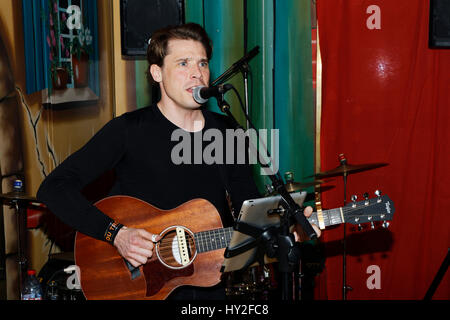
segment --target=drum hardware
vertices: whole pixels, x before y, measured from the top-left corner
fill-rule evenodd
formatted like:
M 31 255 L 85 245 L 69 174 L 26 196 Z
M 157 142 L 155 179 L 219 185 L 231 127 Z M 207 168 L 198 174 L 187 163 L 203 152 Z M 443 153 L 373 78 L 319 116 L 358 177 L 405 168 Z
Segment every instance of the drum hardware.
M 74 252 L 63 252 L 61 253 L 56 253 L 49 255 L 49 259 L 39 273 L 39 276 L 42 280 L 42 284 L 45 300 L 53 300 L 76 301 L 86 300 L 80 287 L 73 284 L 72 278 L 75 271 L 74 260 Z
M 347 163 L 347 160 L 342 152 L 338 157 L 340 165 L 333 169 L 328 171 L 320 172 L 310 176 L 305 177 L 310 178 L 321 179 L 342 176 L 344 185 L 344 206 L 346 205 L 347 193 L 347 179 L 348 175 L 378 168 L 383 167 L 388 165 L 388 163 L 377 163 L 363 164 L 355 165 Z M 344 223 L 343 242 L 343 283 L 342 288 L 343 300 L 346 300 L 346 295 L 348 290 L 352 290 L 352 287 L 346 284 L 346 223 Z M 355 202 L 356 200 L 356 196 L 352 196 L 352 201 Z M 381 194 L 377 189 L 376 194 L 379 197 Z M 366 200 L 368 197 L 368 193 L 364 194 Z M 358 228 L 360 230 L 363 228 L 359 225 Z M 370 227 L 374 228 L 373 222 Z
M 80 301 L 85 300 L 82 290 L 77 288 L 69 288 L 66 283 L 70 275 L 65 275 L 67 276 L 62 276 L 58 278 L 47 283 L 44 290 L 45 300 L 53 300 L 74 301 Z M 61 275 L 62 273 L 57 272 Z
M 225 278 L 226 288 L 225 288 L 228 299 L 262 300 L 269 300 L 271 292 L 275 291 L 277 288 L 277 284 L 274 275 L 273 267 L 270 265 L 256 266 L 250 267 L 244 270 L 235 271 L 226 273 Z
M 311 178 L 313 177 L 317 179 L 321 179 L 334 177 L 341 176 L 347 176 L 350 174 L 357 173 L 378 168 L 383 167 L 388 165 L 388 163 L 378 163 L 364 164 L 356 165 L 348 164 L 345 158 L 344 154 L 340 154 L 339 157 L 340 165 L 332 170 L 321 172 L 314 174 L 305 178 Z
M 320 186 L 321 191 L 326 191 L 331 189 L 335 187 L 333 186 L 327 186 L 321 187 L 320 185 L 328 181 L 321 180 L 319 179 L 311 181 L 303 182 L 295 182 L 293 179 L 293 173 L 291 172 L 286 172 L 285 174 L 285 178 L 286 182 L 285 184 L 286 190 L 290 193 L 291 193 L 307 189 L 308 188 L 314 186 L 315 188 L 319 188 Z M 274 189 L 272 185 L 265 185 L 266 191 L 266 196 L 276 195 L 277 193 Z
M 18 276 L 19 286 L 19 294 L 22 294 L 23 279 L 24 280 L 26 275 L 28 264 L 27 253 L 27 235 L 26 231 L 27 227 L 27 213 L 26 211 L 30 204 L 39 204 L 39 201 L 35 197 L 18 190 L 13 191 L 5 194 L 0 194 L 0 201 L 5 205 L 9 205 L 10 207 L 15 209 L 17 222 L 18 244 L 18 264 L 19 272 L 18 270 L 19 278 Z M 20 187 L 22 187 L 21 182 L 20 182 Z M 13 183 L 15 183 L 20 180 L 18 180 Z

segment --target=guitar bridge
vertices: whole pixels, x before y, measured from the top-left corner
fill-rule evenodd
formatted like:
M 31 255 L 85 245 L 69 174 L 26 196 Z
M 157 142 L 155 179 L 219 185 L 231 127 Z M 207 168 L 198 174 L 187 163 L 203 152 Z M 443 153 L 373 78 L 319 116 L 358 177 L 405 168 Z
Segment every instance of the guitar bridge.
M 188 264 L 189 262 L 189 258 L 187 244 L 185 233 L 183 228 L 179 227 L 176 228 L 178 246 L 181 260 L 181 264 L 184 266 Z

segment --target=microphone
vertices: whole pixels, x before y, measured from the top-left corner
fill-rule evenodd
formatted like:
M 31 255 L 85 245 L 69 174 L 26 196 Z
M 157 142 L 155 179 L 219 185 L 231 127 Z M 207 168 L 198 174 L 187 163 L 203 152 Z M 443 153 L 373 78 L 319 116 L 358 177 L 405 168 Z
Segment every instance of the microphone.
M 193 92 L 192 94 L 195 101 L 200 104 L 203 104 L 207 102 L 209 98 L 218 96 L 233 88 L 234 87 L 230 84 L 220 84 L 220 85 L 208 87 L 204 86 L 198 86 L 194 88 L 193 87 Z
M 211 86 L 227 81 L 227 79 L 231 78 L 232 75 L 240 70 L 243 65 L 244 65 L 253 58 L 259 53 L 259 46 L 256 46 L 249 52 L 243 57 L 236 62 L 227 70 L 224 73 L 211 83 Z

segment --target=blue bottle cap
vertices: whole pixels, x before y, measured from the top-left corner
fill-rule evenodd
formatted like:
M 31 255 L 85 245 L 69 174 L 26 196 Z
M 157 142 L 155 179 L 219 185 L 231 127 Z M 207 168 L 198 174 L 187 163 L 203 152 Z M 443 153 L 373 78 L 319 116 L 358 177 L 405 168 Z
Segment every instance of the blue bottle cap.
M 22 180 L 18 179 L 14 180 L 13 186 L 14 190 L 19 190 L 19 191 L 23 188 L 23 184 Z

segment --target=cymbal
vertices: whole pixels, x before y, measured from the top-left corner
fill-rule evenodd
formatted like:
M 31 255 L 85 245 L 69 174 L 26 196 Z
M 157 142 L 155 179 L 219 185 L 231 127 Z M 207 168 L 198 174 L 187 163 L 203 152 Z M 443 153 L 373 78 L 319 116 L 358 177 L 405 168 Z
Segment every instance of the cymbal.
M 11 192 L 4 194 L 0 194 L 0 198 L 1 200 L 18 201 L 39 202 L 34 196 L 32 196 L 27 194 L 23 192 L 11 191 L 13 192 Z
M 386 166 L 390 163 L 379 163 L 365 164 L 355 165 L 344 163 L 333 169 L 329 171 L 321 172 L 311 176 L 309 177 L 321 178 L 325 178 L 339 176 L 343 176 L 354 173 L 360 172 L 377 168 L 385 166 Z
M 290 193 L 306 189 L 307 187 L 315 185 L 320 185 L 318 184 L 323 183 L 323 181 L 317 180 L 315 182 L 301 183 L 286 183 L 286 190 Z M 320 192 L 328 191 L 329 190 L 334 188 L 336 186 L 321 186 L 320 188 Z M 275 191 L 272 192 L 270 192 L 266 193 L 266 196 L 271 196 L 276 195 L 279 193 Z M 306 196 L 308 197 L 311 195 L 309 194 Z M 310 194 L 314 195 L 314 192 Z
M 285 184 L 286 188 L 288 192 L 293 192 L 297 191 L 302 190 L 309 187 L 319 185 L 325 182 L 321 180 L 316 180 L 314 181 L 302 183 L 300 182 L 294 182 L 290 181 Z

